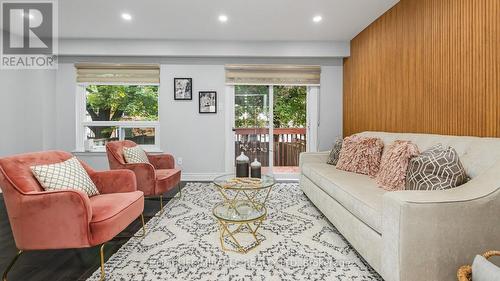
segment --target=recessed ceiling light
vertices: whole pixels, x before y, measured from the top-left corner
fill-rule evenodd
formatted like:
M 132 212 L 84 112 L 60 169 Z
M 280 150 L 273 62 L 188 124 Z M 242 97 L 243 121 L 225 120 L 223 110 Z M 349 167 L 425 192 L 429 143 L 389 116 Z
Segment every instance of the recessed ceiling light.
M 223 23 L 228 21 L 228 17 L 225 15 L 219 15 L 218 20 Z
M 321 21 L 322 21 L 322 16 L 318 15 L 313 17 L 313 22 L 317 23 Z
M 133 19 L 132 18 L 131 14 L 127 13 L 122 13 L 121 15 L 122 19 L 129 21 Z

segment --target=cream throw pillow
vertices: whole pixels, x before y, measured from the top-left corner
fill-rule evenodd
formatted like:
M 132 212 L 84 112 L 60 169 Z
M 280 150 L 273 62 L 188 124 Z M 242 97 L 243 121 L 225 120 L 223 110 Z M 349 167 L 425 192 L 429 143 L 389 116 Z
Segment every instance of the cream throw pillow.
M 84 192 L 90 197 L 99 194 L 99 191 L 89 176 L 87 172 L 75 156 L 63 162 L 45 165 L 38 165 L 30 167 L 34 175 L 45 190 L 59 190 L 72 189 Z
M 473 281 L 500 281 L 500 267 L 499 267 L 492 263 L 482 256 L 477 255 L 473 261 L 472 270 Z
M 123 150 L 124 157 L 126 162 L 129 163 L 150 163 L 147 156 L 146 152 L 139 146 L 136 146 L 132 147 L 124 147 Z

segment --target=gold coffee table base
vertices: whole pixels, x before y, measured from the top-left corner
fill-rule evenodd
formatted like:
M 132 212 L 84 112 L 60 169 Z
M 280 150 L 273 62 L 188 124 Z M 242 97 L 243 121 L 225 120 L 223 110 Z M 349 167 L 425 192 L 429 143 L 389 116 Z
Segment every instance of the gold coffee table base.
M 265 205 L 275 181 L 273 176 L 263 175 L 261 179 L 247 178 L 236 178 L 235 175 L 226 175 L 215 178 L 214 182 L 222 198 L 222 202 L 216 205 L 213 210 L 213 214 L 218 221 L 220 232 L 219 236 L 221 247 L 224 251 L 230 251 L 238 253 L 245 254 L 261 244 L 265 237 L 257 232 L 268 215 Z M 244 235 L 248 235 L 244 241 L 244 244 L 240 238 Z
M 242 223 L 230 222 L 219 219 L 220 231 L 220 235 L 219 237 L 222 250 L 245 254 L 260 245 L 260 244 L 264 237 L 260 239 L 257 236 L 257 232 L 263 222 L 264 218 L 252 222 Z M 237 239 L 241 235 L 251 235 L 255 241 L 255 243 L 249 244 L 251 245 L 246 247 Z M 226 238 L 231 240 L 236 246 L 234 248 L 226 245 Z M 235 230 L 230 230 L 231 225 L 238 225 Z M 249 231 L 242 230 L 246 227 Z M 254 228 L 252 228 L 251 224 L 254 224 Z

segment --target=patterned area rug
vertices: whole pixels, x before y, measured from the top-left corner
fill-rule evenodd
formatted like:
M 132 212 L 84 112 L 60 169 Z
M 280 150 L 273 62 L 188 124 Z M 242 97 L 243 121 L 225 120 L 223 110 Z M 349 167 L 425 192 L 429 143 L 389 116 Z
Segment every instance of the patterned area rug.
M 162 216 L 151 219 L 147 225 L 147 236 L 140 238 L 132 238 L 105 263 L 107 280 L 134 281 L 167 280 L 383 280 L 358 255 L 342 236 L 314 206 L 302 192 L 297 183 L 282 183 L 274 185 L 267 203 L 268 211 L 268 219 L 264 222 L 259 231 L 265 238 L 260 245 L 246 254 L 221 251 L 218 224 L 212 213 L 212 207 L 222 200 L 215 187 L 206 183 L 188 183 L 182 192 L 182 199 L 169 201 Z M 100 273 L 98 269 L 88 280 L 99 280 Z

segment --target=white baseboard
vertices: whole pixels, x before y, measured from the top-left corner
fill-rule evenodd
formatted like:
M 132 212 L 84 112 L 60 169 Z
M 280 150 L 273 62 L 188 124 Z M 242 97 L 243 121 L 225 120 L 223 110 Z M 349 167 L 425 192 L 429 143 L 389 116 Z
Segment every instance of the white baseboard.
M 182 173 L 181 178 L 182 181 L 213 181 L 213 180 L 215 177 L 223 175 L 225 173 Z

